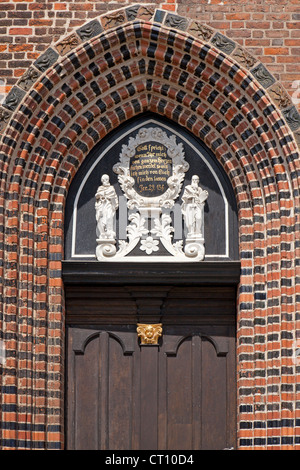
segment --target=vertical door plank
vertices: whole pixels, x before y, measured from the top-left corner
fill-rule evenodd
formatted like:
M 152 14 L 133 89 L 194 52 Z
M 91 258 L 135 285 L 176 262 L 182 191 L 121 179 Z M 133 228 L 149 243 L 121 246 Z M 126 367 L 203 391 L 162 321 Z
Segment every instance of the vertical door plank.
M 167 426 L 167 446 L 168 450 L 184 449 L 188 450 L 192 449 L 192 390 L 191 386 L 192 382 L 192 371 L 191 364 L 192 346 L 191 337 L 184 339 L 178 348 L 176 355 L 169 356 L 167 362 Z
M 150 450 L 157 449 L 158 443 L 158 412 L 157 414 L 158 406 L 158 346 L 140 346 L 140 352 L 141 360 L 140 365 L 141 389 L 140 387 L 141 399 L 141 406 L 140 410 L 141 414 L 140 418 L 141 422 L 140 427 L 140 440 L 141 450 Z
M 114 337 L 109 337 L 109 359 L 108 398 L 109 402 L 108 406 L 109 426 L 109 449 L 128 450 L 132 448 L 132 418 L 133 396 L 133 358 L 132 354 L 128 355 L 124 355 L 122 347 L 119 341 Z M 136 334 L 128 332 L 127 335 L 131 335 Z
M 74 357 L 75 365 L 75 447 L 79 450 L 83 449 L 94 450 L 98 448 L 98 432 L 97 419 L 99 403 L 98 399 L 99 391 L 98 377 L 99 373 L 98 367 L 99 363 L 99 335 L 87 343 L 83 354 L 77 352 Z M 94 401 L 89 398 L 94 396 Z
M 109 365 L 109 344 L 108 346 L 109 336 L 105 330 L 100 333 L 100 351 L 98 360 L 99 362 L 99 395 L 98 399 L 99 407 L 99 420 L 98 424 L 99 428 L 99 439 L 98 448 L 104 450 L 108 449 L 108 393 Z
M 226 362 L 226 356 L 217 356 L 215 348 L 211 342 L 203 339 L 202 344 L 202 449 L 214 450 L 223 449 L 226 445 L 226 427 L 227 423 L 226 416 L 227 412 L 226 407 L 227 407 Z
M 141 429 L 141 356 L 138 344 L 136 343 L 136 349 L 133 355 L 133 379 L 132 377 L 133 388 L 132 395 L 133 393 L 132 414 L 132 450 L 139 450 L 141 447 L 140 441 L 141 435 L 140 431 Z
M 192 385 L 191 383 L 192 391 L 192 417 L 193 429 L 192 433 L 193 439 L 192 446 L 193 450 L 197 450 L 201 449 L 202 443 L 202 407 L 201 380 L 202 358 L 201 350 L 202 348 L 202 338 L 198 335 L 194 335 L 192 339 Z
M 66 446 L 68 450 L 75 450 L 75 387 L 76 383 L 75 370 L 75 357 L 73 349 L 73 337 L 71 328 L 67 328 L 66 332 L 67 350 L 66 373 L 67 371 L 66 388 L 66 396 L 67 400 L 66 413 L 66 421 L 67 425 L 66 434 Z
M 158 450 L 167 450 L 167 407 L 168 401 L 167 378 L 167 363 L 168 359 L 167 354 L 166 341 L 164 340 L 159 352 L 159 357 L 158 368 L 159 366 L 158 377 L 159 382 L 158 391 Z
M 67 400 L 66 415 L 67 430 L 66 431 L 66 446 L 68 450 L 75 450 L 75 409 L 76 405 L 75 400 L 75 388 L 76 384 L 75 365 L 75 355 L 73 349 L 73 331 L 71 328 L 67 328 L 66 334 L 67 346 L 67 355 L 66 370 L 67 374 L 66 385 L 66 396 Z

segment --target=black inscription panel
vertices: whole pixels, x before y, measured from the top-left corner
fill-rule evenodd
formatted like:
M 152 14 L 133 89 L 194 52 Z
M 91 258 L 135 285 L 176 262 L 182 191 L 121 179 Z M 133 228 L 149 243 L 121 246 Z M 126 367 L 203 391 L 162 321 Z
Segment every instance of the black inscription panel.
M 134 188 L 138 194 L 144 197 L 156 197 L 162 195 L 168 188 L 167 180 L 172 174 L 172 159 L 167 154 L 167 148 L 160 143 L 151 141 L 137 146 L 135 156 L 131 159 L 130 166 L 130 176 L 135 179 L 135 184 Z

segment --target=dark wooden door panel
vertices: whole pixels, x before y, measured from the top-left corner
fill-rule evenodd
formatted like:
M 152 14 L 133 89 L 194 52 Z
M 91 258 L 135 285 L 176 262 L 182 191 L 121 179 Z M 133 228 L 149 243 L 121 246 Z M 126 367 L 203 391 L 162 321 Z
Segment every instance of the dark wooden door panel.
M 78 449 L 127 449 L 132 447 L 131 439 L 133 396 L 133 351 L 124 344 L 124 333 L 121 338 L 117 332 L 98 331 L 96 334 L 88 329 L 84 330 L 80 329 L 82 345 L 76 344 L 76 336 L 78 336 L 78 329 L 68 328 L 69 357 L 68 378 L 68 447 Z M 131 339 L 134 333 L 127 333 L 129 344 Z
M 158 356 L 159 352 L 157 347 L 142 347 L 138 353 L 140 356 L 140 366 L 139 370 L 135 370 L 141 384 L 140 395 L 140 411 L 139 415 L 140 431 L 139 448 L 145 450 L 157 449 L 158 429 L 158 416 L 157 412 L 158 400 L 158 389 L 159 385 L 158 374 Z
M 221 449 L 235 445 L 234 433 L 228 435 L 228 429 L 234 425 L 235 407 L 230 408 L 235 399 L 235 388 L 229 388 L 235 377 L 234 357 L 235 351 L 235 338 L 228 335 L 228 328 L 226 336 L 212 335 L 205 335 L 205 328 L 200 330 L 195 327 L 193 332 L 184 336 L 165 333 L 161 356 L 161 379 L 166 383 L 160 387 L 161 396 L 159 400 L 161 409 L 161 436 L 160 448 L 169 449 Z
M 75 376 L 68 382 L 72 387 L 75 400 L 74 405 L 75 406 L 73 420 L 74 418 L 74 446 L 80 450 L 85 448 L 90 449 L 97 449 L 98 445 L 98 433 L 97 420 L 94 419 L 95 411 L 95 407 L 93 401 L 89 400 L 89 396 L 98 396 L 99 378 L 99 335 L 97 339 L 89 342 L 85 349 L 85 354 L 77 354 L 73 357 L 74 363 L 74 372 Z M 91 367 L 91 363 L 96 366 Z M 77 406 L 78 403 L 83 405 Z M 85 373 L 88 369 L 89 373 Z
M 181 342 L 176 355 L 167 356 L 166 354 L 161 354 L 161 360 L 166 362 L 166 367 L 165 381 L 160 389 L 166 398 L 166 402 L 164 412 L 166 421 L 165 436 L 162 436 L 167 449 L 192 449 L 193 445 L 193 434 L 194 418 L 193 407 L 195 398 L 193 392 L 193 381 L 194 377 L 193 362 L 193 356 L 194 350 L 191 338 L 187 338 Z M 160 442 L 160 448 L 164 447 Z
M 222 326 L 218 328 L 206 327 L 165 327 L 163 337 L 159 346 L 140 346 L 134 326 L 123 329 L 104 326 L 95 330 L 73 327 L 68 328 L 68 418 L 68 431 L 67 440 L 69 449 L 186 449 L 218 449 L 235 446 L 234 430 L 235 426 L 235 388 L 231 386 L 235 380 L 234 353 L 234 336 L 230 336 L 230 330 Z
M 220 449 L 227 447 L 226 438 L 226 417 L 227 404 L 226 369 L 227 355 L 217 357 L 215 348 L 210 341 L 203 340 L 202 345 L 202 369 L 201 373 L 202 391 L 201 403 L 202 407 L 202 449 Z

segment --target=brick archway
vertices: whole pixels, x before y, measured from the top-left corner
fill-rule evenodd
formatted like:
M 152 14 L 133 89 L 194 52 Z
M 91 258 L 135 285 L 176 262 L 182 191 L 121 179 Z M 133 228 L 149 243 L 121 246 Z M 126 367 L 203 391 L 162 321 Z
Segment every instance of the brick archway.
M 239 448 L 297 448 L 297 362 L 295 358 L 295 346 L 299 333 L 297 310 L 299 303 L 299 222 L 298 150 L 292 131 L 298 124 L 299 116 L 280 86 L 264 67 L 232 41 L 198 22 L 144 7 L 130 7 L 101 17 L 79 28 L 39 57 L 10 93 L 0 111 L 3 128 L 1 148 L 1 255 L 3 338 L 6 348 L 6 358 L 2 378 L 2 448 L 63 448 L 64 306 L 62 278 L 64 206 L 69 186 L 79 166 L 96 143 L 125 120 L 146 111 L 158 113 L 178 122 L 204 141 L 212 150 L 230 178 L 238 202 L 241 275 L 238 303 L 237 337 Z

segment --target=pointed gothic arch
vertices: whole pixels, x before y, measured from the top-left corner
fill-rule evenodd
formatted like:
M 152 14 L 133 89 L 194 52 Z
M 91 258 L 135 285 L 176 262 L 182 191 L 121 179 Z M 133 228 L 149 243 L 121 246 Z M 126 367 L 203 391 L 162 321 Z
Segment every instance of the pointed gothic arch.
M 297 315 L 299 283 L 299 223 L 299 152 L 293 133 L 300 125 L 299 116 L 275 78 L 254 58 L 233 41 L 199 22 L 150 8 L 135 6 L 104 15 L 81 27 L 51 47 L 36 60 L 11 91 L 0 110 L 3 135 L 1 145 L 1 257 L 3 337 L 7 342 L 7 358 L 2 380 L 2 404 L 13 403 L 13 407 L 2 406 L 2 444 L 4 448 L 63 448 L 63 357 L 64 305 L 62 275 L 64 206 L 68 189 L 79 167 L 91 149 L 106 135 L 126 120 L 146 111 L 163 115 L 191 131 L 212 150 L 228 175 L 235 192 L 238 206 L 241 277 L 238 300 L 237 336 L 239 420 L 247 419 L 248 410 L 262 424 L 265 446 L 272 446 L 267 440 L 266 415 L 261 415 L 257 400 L 263 401 L 271 389 L 276 371 L 281 371 L 283 383 L 296 383 L 297 378 L 293 350 L 299 328 Z M 294 419 L 294 395 L 286 399 L 284 389 L 278 390 L 281 408 L 276 416 L 283 419 L 287 415 Z M 244 435 L 240 426 L 239 447 L 255 445 L 256 433 Z M 275 102 L 275 87 L 281 98 Z

